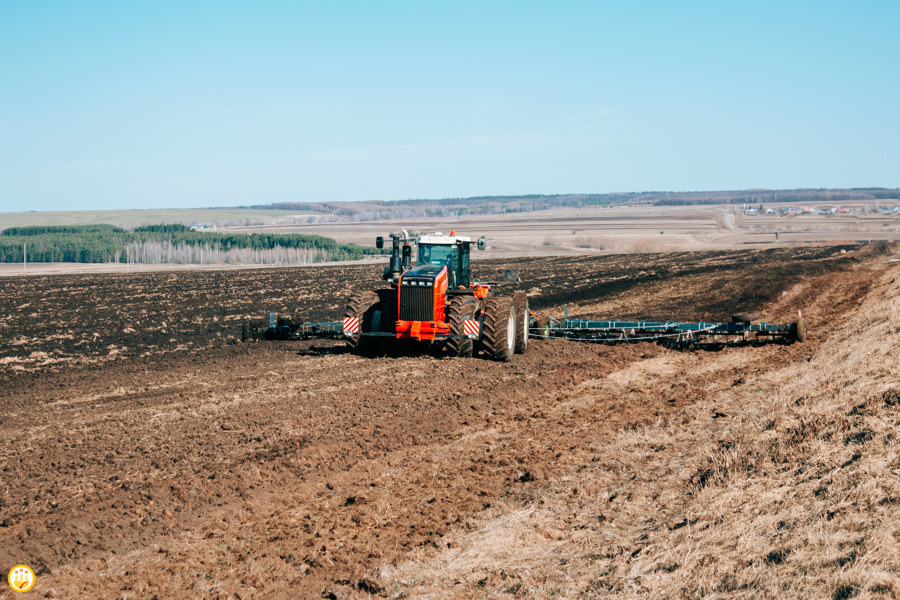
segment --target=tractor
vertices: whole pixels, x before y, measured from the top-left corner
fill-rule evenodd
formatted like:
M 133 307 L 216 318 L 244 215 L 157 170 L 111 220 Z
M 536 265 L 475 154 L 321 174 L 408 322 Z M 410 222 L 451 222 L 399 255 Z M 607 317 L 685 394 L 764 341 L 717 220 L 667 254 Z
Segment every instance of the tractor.
M 412 237 L 405 231 L 388 235 L 392 246 L 390 261 L 381 277 L 391 287 L 354 294 L 348 299 L 342 321 L 342 335 L 353 352 L 363 355 L 372 355 L 384 351 L 399 340 L 440 346 L 450 356 L 471 357 L 478 351 L 490 359 L 506 362 L 516 353 L 524 352 L 528 343 L 530 316 L 528 299 L 524 292 L 502 295 L 494 293 L 490 282 L 476 282 L 472 280 L 470 265 L 471 246 L 475 245 L 480 251 L 486 247 L 483 236 L 476 242 L 451 230 L 448 236 L 440 232 Z M 384 248 L 385 238 L 377 237 L 376 248 Z M 417 250 L 416 265 L 412 264 L 414 246 Z

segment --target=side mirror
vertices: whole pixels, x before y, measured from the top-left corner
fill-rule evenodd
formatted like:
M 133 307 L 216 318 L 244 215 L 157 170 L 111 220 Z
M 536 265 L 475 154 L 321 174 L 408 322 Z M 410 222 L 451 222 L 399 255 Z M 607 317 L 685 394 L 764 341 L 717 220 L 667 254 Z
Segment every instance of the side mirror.
M 477 241 L 477 249 L 480 250 L 485 250 L 486 246 L 486 240 L 484 236 L 481 236 Z
M 376 236 L 376 248 L 381 250 L 384 246 L 384 241 L 382 236 L 378 236 L 377 238 Z

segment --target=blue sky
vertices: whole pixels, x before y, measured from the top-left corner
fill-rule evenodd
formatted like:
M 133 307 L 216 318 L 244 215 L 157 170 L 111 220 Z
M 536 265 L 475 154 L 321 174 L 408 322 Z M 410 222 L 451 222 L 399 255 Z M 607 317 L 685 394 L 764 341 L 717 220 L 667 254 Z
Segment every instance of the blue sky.
M 900 186 L 900 2 L 339 2 L 0 1 L 0 211 L 229 206 L 277 202 L 423 198 L 515 194 L 816 187 Z

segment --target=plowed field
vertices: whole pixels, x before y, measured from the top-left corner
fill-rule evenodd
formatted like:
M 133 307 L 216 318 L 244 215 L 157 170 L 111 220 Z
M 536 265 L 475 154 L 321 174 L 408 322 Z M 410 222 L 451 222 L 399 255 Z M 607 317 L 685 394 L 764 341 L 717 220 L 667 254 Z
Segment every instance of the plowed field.
M 717 320 L 741 310 L 760 310 L 768 322 L 788 322 L 803 308 L 812 339 L 801 345 L 734 348 L 716 352 L 678 352 L 647 343 L 611 347 L 540 339 L 509 363 L 446 358 L 437 353 L 367 358 L 350 355 L 338 341 L 240 342 L 240 324 L 273 311 L 313 320 L 336 320 L 350 291 L 377 288 L 379 269 L 363 266 L 200 272 L 13 277 L 0 280 L 0 434 L 0 568 L 26 563 L 37 572 L 36 596 L 56 598 L 225 598 L 390 597 L 403 590 L 403 582 L 388 575 L 396 566 L 448 547 L 452 535 L 474 531 L 487 521 L 535 504 L 543 490 L 589 464 L 596 444 L 666 415 L 677 415 L 751 375 L 810 358 L 818 342 L 866 295 L 874 262 L 887 264 L 882 246 L 507 260 L 473 264 L 480 278 L 499 280 L 504 269 L 517 268 L 536 312 L 610 318 Z M 638 494 L 631 479 L 622 477 L 605 490 L 571 490 L 577 494 Z M 583 524 L 576 519 L 552 536 L 564 542 Z M 487 574 L 460 597 L 474 593 L 501 575 Z M 687 486 L 698 473 L 672 465 Z M 645 379 L 621 375 L 645 369 Z M 528 591 L 510 584 L 513 596 Z

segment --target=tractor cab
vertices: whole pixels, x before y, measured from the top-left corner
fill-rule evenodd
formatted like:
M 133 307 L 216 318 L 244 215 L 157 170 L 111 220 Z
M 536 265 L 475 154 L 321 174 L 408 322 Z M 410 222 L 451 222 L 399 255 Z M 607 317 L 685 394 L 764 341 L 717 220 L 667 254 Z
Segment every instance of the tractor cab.
M 393 244 L 390 266 L 384 268 L 383 279 L 397 281 L 405 273 L 413 269 L 418 273 L 422 273 L 435 271 L 434 267 L 447 267 L 447 284 L 449 288 L 468 287 L 472 285 L 471 279 L 470 258 L 471 246 L 476 243 L 479 250 L 485 249 L 485 240 L 483 236 L 475 242 L 468 236 L 457 236 L 452 229 L 449 236 L 440 232 L 410 237 L 404 229 L 401 234 L 393 233 L 389 236 Z M 412 244 L 418 246 L 417 267 L 412 266 Z M 380 248 L 384 247 L 384 238 L 378 237 L 376 241 L 376 247 Z M 423 266 L 430 269 L 423 270 Z M 442 270 L 438 269 L 435 274 Z
M 429 265 L 447 267 L 448 287 L 455 288 L 460 286 L 468 288 L 471 284 L 470 255 L 471 245 L 474 243 L 471 238 L 463 236 L 456 236 L 453 230 L 448 236 L 438 232 L 432 235 L 422 235 L 417 238 L 418 253 L 417 262 L 418 267 Z

